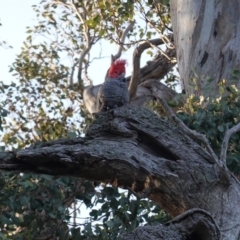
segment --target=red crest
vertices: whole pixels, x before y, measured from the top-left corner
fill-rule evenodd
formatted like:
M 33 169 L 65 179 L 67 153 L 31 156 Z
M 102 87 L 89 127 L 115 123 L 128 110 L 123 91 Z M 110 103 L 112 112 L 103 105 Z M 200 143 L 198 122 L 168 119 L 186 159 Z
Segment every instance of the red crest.
M 125 66 L 126 64 L 126 60 L 119 59 L 119 60 L 114 61 L 114 62 L 109 69 L 108 76 L 108 77 L 113 78 L 118 78 L 121 74 L 126 72 Z

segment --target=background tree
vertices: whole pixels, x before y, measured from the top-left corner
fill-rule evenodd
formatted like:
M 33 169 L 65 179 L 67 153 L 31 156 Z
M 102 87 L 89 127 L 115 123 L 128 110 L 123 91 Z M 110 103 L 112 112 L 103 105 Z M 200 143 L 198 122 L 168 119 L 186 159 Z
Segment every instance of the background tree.
M 210 85 L 208 80 L 211 80 L 210 89 L 211 94 L 217 94 L 217 84 L 223 79 L 230 79 L 233 70 L 239 70 L 240 52 L 238 45 L 240 39 L 239 28 L 239 5 L 238 1 L 233 1 L 231 5 L 223 1 L 215 2 L 217 1 L 198 1 L 170 0 L 172 22 L 174 33 L 174 38 L 177 50 L 178 67 L 181 76 L 182 86 L 186 91 L 188 95 L 194 92 L 194 88 L 191 85 L 191 79 L 195 78 L 196 84 L 198 87 L 198 95 L 202 95 L 206 85 Z
M 211 147 L 203 136 L 189 130 L 171 112 L 165 102 L 175 96 L 176 92 L 160 83 L 159 79 L 168 74 L 164 81 L 172 83 L 177 78 L 170 71 L 176 63 L 173 43 L 168 1 L 130 1 L 124 2 L 114 1 L 110 3 L 103 1 L 48 1 L 33 7 L 39 17 L 39 25 L 28 31 L 29 35 L 22 49 L 11 69 L 21 84 L 0 85 L 4 97 L 1 108 L 1 125 L 3 132 L 4 150 L 14 150 L 0 153 L 1 170 L 23 172 L 19 174 L 2 174 L 1 215 L 1 237 L 7 239 L 82 239 L 86 238 L 115 239 L 123 232 L 131 230 L 146 223 L 153 225 L 179 215 L 170 225 L 140 228 L 122 238 L 154 239 L 172 237 L 176 239 L 189 239 L 198 237 L 202 239 L 237 239 L 239 211 L 237 207 L 239 191 L 239 181 L 225 168 L 226 152 L 229 138 L 232 134 L 227 161 L 229 168 L 237 174 L 239 166 L 238 147 L 239 136 L 235 133 L 238 129 L 232 128 L 238 121 L 239 90 L 233 86 L 227 87 L 223 80 L 217 99 L 198 98 L 191 96 L 183 107 L 179 117 L 191 127 L 205 134 L 211 143 Z M 120 109 L 102 115 L 89 127 L 86 138 L 74 138 L 83 134 L 89 119 L 82 105 L 82 92 L 85 81 L 92 82 L 88 75 L 88 68 L 93 60 L 90 55 L 93 46 L 102 39 L 119 44 L 118 56 L 132 46 L 136 48 L 133 57 L 133 72 L 128 81 L 132 104 L 139 106 L 155 100 L 150 106 L 158 111 L 160 101 L 172 121 L 181 127 L 177 127 L 165 119 L 161 119 L 148 110 L 131 107 Z M 77 220 L 77 200 L 90 209 L 90 216 L 85 222 Z M 140 69 L 140 60 L 142 52 L 151 46 L 159 51 L 153 52 L 154 58 Z M 134 18 L 133 12 L 138 14 L 145 22 L 144 28 L 136 22 L 125 38 L 123 26 L 129 26 Z M 47 37 L 46 41 L 37 42 L 37 34 Z M 100 182 L 113 184 L 94 188 Z M 112 186 L 122 187 L 131 191 L 120 191 Z M 34 143 L 29 149 L 16 151 L 19 148 L 28 147 Z M 94 183 L 73 177 L 94 180 Z M 55 140 L 64 136 L 72 139 Z M 67 55 L 70 63 L 62 61 Z M 168 217 L 159 206 L 169 213 Z M 28 172 L 35 173 L 48 175 L 33 175 Z M 224 131 L 230 128 L 224 138 Z M 155 33 L 157 39 L 151 39 Z

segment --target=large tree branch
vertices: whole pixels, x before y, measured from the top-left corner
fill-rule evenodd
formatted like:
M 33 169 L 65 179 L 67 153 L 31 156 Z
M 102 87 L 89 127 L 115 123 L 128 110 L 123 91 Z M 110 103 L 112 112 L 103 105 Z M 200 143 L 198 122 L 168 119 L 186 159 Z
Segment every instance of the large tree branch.
M 125 188 L 131 188 L 135 193 L 148 192 L 149 198 L 168 212 L 171 216 L 176 216 L 192 208 L 200 208 L 206 210 L 213 216 L 223 233 L 226 239 L 230 239 L 234 231 L 240 231 L 240 225 L 236 225 L 232 231 L 233 224 L 240 221 L 240 209 L 232 207 L 237 205 L 240 197 L 239 182 L 225 167 L 221 167 L 209 153 L 188 136 L 177 126 L 165 120 L 160 118 L 149 110 L 126 106 L 100 114 L 90 127 L 86 137 L 67 140 L 58 140 L 15 152 L 0 153 L 0 169 L 10 171 L 41 173 L 55 175 L 69 175 L 108 183 Z M 230 178 L 226 182 L 226 173 Z

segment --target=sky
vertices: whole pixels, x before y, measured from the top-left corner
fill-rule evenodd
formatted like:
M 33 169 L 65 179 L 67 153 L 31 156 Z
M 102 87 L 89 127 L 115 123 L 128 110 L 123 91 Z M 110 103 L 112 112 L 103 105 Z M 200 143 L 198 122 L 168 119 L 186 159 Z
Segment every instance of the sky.
M 3 26 L 0 26 L 0 42 L 6 41 L 13 48 L 7 48 L 0 46 L 0 81 L 4 81 L 5 83 L 9 83 L 12 81 L 17 82 L 16 77 L 12 76 L 9 72 L 9 67 L 14 61 L 16 55 L 20 53 L 23 42 L 26 38 L 26 27 L 29 26 L 31 27 L 37 24 L 37 19 L 34 11 L 33 11 L 31 6 L 40 2 L 40 0 L 0 0 L 0 22 Z M 114 45 L 103 43 L 102 46 L 102 56 L 105 56 L 101 60 L 97 60 L 93 62 L 89 68 L 88 72 L 91 79 L 94 85 L 98 84 L 103 82 L 105 75 L 110 63 L 110 58 L 111 54 L 116 54 L 118 47 Z M 132 57 L 133 49 L 127 52 L 122 54 L 121 58 L 127 59 L 128 64 L 126 70 L 127 76 L 131 74 L 132 68 Z M 92 57 L 99 55 L 100 49 L 100 45 L 96 44 L 93 49 L 91 53 Z M 141 65 L 143 65 L 150 57 L 145 57 Z
M 3 26 L 0 26 L 0 42 L 5 41 L 14 48 L 6 48 L 0 46 L 0 81 L 9 82 L 16 79 L 9 73 L 9 67 L 14 60 L 16 55 L 20 53 L 20 49 L 24 40 L 26 37 L 26 26 L 34 26 L 35 12 L 32 11 L 31 6 L 36 3 L 40 2 L 40 0 L 0 0 L 0 22 Z

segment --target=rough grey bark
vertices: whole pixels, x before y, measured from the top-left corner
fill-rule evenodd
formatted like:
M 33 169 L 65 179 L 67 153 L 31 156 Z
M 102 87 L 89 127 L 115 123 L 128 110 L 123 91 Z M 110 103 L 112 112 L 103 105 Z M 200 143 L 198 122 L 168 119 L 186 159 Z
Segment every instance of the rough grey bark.
M 176 95 L 177 94 L 175 91 L 168 87 L 164 84 L 157 80 L 153 79 L 149 79 L 138 86 L 136 93 L 134 97 L 131 102 L 131 105 L 136 106 L 143 106 L 147 104 L 148 102 L 156 99 L 156 97 L 163 99 L 167 102 L 168 102 L 173 99 Z
M 196 208 L 207 211 L 212 217 L 215 223 L 221 234 L 220 240 L 239 239 L 240 235 L 240 211 L 239 204 L 240 194 L 239 181 L 226 168 L 224 164 L 217 163 L 204 148 L 199 145 L 192 139 L 188 137 L 175 125 L 164 119 L 160 118 L 151 111 L 134 107 L 125 106 L 105 113 L 100 113 L 89 129 L 86 137 L 69 140 L 64 139 L 51 142 L 14 152 L 0 153 L 0 169 L 10 171 L 41 173 L 56 175 L 69 175 L 97 181 L 107 182 L 119 187 L 130 188 L 137 193 L 152 200 L 174 217 L 178 216 L 191 209 Z M 138 239 L 147 239 L 139 235 Z
M 191 86 L 190 79 L 194 77 L 193 69 L 199 77 L 197 78 L 199 90 L 207 84 L 207 81 L 200 81 L 207 77 L 213 77 L 213 81 L 210 89 L 213 95 L 216 91 L 218 82 L 223 79 L 229 79 L 232 71 L 237 69 L 240 70 L 240 49 L 239 45 L 240 39 L 240 4 L 239 0 L 226 1 L 222 0 L 170 0 L 172 25 L 173 27 L 175 47 L 176 47 L 179 72 L 181 77 L 183 87 L 189 96 L 194 90 Z

